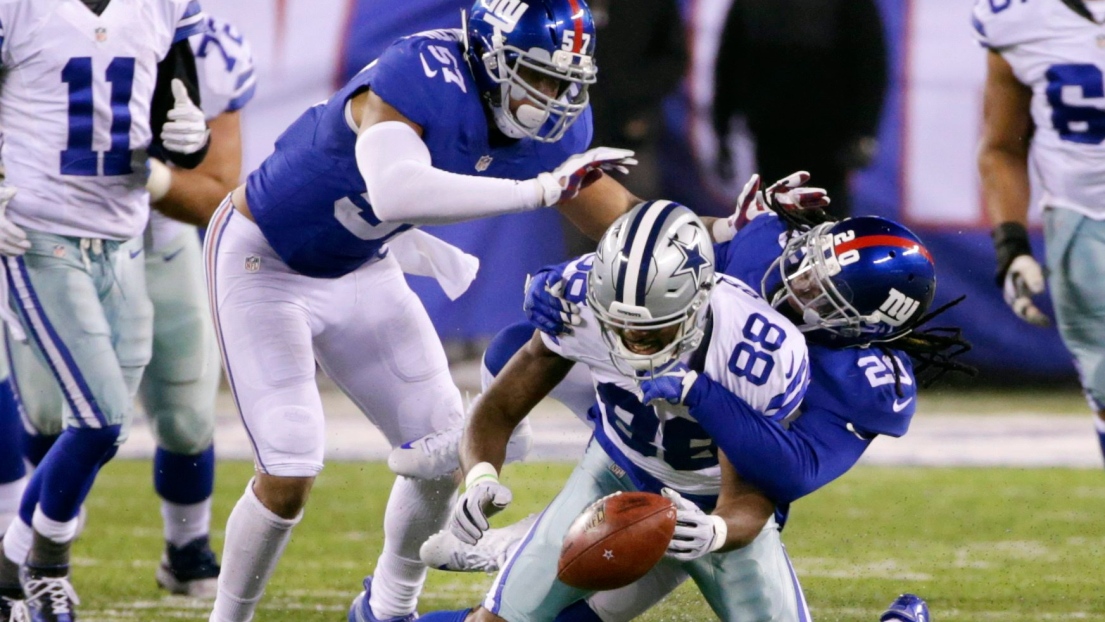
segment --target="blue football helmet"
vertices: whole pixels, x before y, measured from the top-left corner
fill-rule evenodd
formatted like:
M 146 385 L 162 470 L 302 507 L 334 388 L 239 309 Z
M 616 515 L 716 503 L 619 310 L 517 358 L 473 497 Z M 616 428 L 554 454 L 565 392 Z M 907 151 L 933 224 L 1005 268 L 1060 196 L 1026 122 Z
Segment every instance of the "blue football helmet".
M 879 618 L 880 622 L 933 622 L 926 601 L 913 594 L 906 593 L 899 596 Z
M 931 306 L 936 287 L 935 268 L 932 256 L 915 234 L 897 223 L 878 217 L 859 217 L 818 225 L 803 233 L 790 238 L 779 258 L 775 260 L 763 278 L 760 291 L 773 306 L 798 318 L 799 327 L 811 342 L 839 347 L 858 346 L 894 340 L 907 334 Z
M 597 70 L 594 59 L 595 30 L 591 12 L 584 0 L 477 0 L 465 20 L 465 53 L 477 84 L 491 109 L 497 128 L 512 139 L 529 137 L 542 142 L 556 142 L 588 106 L 588 87 L 595 82 Z M 556 82 L 556 94 L 550 95 L 534 83 L 550 79 Z M 513 112 L 510 105 L 512 101 L 527 100 Z

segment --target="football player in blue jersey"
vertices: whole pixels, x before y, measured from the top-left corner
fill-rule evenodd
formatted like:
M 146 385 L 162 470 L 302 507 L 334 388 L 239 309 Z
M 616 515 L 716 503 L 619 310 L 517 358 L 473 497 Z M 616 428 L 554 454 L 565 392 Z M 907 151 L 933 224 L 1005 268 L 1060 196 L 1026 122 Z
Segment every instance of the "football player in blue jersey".
M 898 224 L 878 218 L 858 218 L 837 223 L 817 221 L 814 212 L 795 213 L 792 194 L 767 192 L 778 216 L 750 219 L 767 212 L 768 200 L 759 195 L 756 177 L 746 186 L 735 215 L 727 221 L 736 238 L 715 248 L 719 271 L 759 284 L 766 297 L 804 329 L 810 342 L 811 383 L 799 415 L 784 425 L 764 418 L 729 392 L 707 390 L 695 372 L 686 370 L 642 385 L 651 397 L 688 403 L 708 397 L 715 407 L 694 410 L 695 417 L 725 452 L 742 478 L 767 494 L 778 506 L 777 519 L 782 526 L 790 503 L 824 485 L 850 469 L 878 434 L 904 435 L 915 409 L 916 385 L 910 355 L 917 357 L 933 377 L 946 370 L 971 371 L 951 359 L 967 347 L 956 331 L 915 331 L 937 313 L 926 314 L 936 284 L 932 262 L 918 238 Z M 573 329 L 580 301 L 567 296 L 562 266 L 540 272 L 531 284 L 525 306 L 533 322 L 511 326 L 494 339 L 484 358 L 486 378 L 498 375 L 512 355 L 530 339 L 534 325 L 554 336 Z M 560 620 L 628 620 L 640 614 L 688 577 L 683 571 L 657 572 L 633 586 L 593 596 L 566 609 Z M 423 548 L 423 557 L 430 565 L 452 569 L 496 570 L 526 528 L 512 527 L 487 532 L 488 546 L 464 547 L 446 532 L 434 536 Z M 570 377 L 554 390 L 577 414 L 593 392 L 589 380 Z M 883 620 L 921 620 L 928 607 L 914 595 L 902 595 L 884 615 Z M 796 186 L 806 181 L 803 173 L 783 182 Z M 715 227 L 715 236 L 725 239 L 724 227 Z M 457 560 L 471 568 L 456 567 Z
M 637 201 L 620 184 L 601 173 L 635 164 L 630 151 L 589 147 L 591 131 L 587 89 L 596 80 L 594 29 L 590 12 L 583 0 L 479 0 L 460 29 L 424 32 L 399 39 L 327 101 L 308 109 L 277 140 L 274 151 L 214 213 L 205 244 L 208 287 L 218 341 L 233 394 L 254 449 L 257 472 L 230 515 L 212 622 L 249 621 L 303 509 L 315 478 L 323 466 L 324 417 L 315 377 L 316 361 L 395 447 L 460 420 L 461 398 L 450 377 L 444 351 L 424 308 L 402 278 L 404 269 L 434 274 L 450 296 L 461 294 L 476 272 L 470 257 L 415 227 L 554 206 L 595 238 Z M 426 571 L 417 554 L 421 542 L 444 525 L 456 486 L 449 480 L 425 481 L 397 478 L 384 516 L 384 549 L 350 616 L 350 620 L 412 620 Z

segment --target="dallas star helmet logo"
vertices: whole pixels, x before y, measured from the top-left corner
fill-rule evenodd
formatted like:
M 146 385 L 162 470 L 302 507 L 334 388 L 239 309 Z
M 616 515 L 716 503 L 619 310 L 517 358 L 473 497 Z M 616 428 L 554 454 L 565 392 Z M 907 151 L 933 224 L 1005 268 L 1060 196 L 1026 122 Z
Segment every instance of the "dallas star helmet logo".
M 679 276 L 685 274 L 691 274 L 696 286 L 701 288 L 702 282 L 702 269 L 713 265 L 706 257 L 702 255 L 697 246 L 693 244 L 686 244 L 678 239 L 674 239 L 673 243 L 683 256 L 683 260 L 680 266 L 673 274 L 673 276 Z

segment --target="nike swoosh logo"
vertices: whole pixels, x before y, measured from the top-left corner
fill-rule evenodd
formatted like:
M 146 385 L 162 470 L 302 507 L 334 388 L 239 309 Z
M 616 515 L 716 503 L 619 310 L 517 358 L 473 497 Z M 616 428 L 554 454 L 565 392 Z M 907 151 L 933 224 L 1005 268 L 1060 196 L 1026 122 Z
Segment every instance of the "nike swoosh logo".
M 143 252 L 143 248 L 135 251 L 129 251 L 130 258 L 133 259 L 138 257 Z
M 166 262 L 170 261 L 182 252 L 183 252 L 184 248 L 181 248 L 171 253 L 163 256 L 163 260 Z
M 894 401 L 892 407 L 894 412 L 900 412 L 908 406 L 915 398 L 911 397 L 901 402 L 897 400 Z
M 439 70 L 431 70 L 431 69 L 420 52 L 420 59 L 426 76 L 432 78 L 436 76 Z

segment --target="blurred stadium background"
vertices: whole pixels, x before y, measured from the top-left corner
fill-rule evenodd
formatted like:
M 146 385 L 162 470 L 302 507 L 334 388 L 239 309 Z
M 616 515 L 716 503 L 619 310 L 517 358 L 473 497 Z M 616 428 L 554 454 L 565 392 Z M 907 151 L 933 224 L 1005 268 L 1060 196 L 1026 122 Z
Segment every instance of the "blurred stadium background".
M 815 616 L 823 620 L 871 620 L 900 591 L 916 591 L 928 597 L 940 620 L 1105 620 L 1105 602 L 1086 580 L 1103 549 L 1098 472 L 1101 463 L 1088 410 L 1078 391 L 1075 371 L 1055 329 L 1038 329 L 1019 322 L 1005 306 L 993 281 L 994 261 L 974 160 L 980 125 L 984 54 L 972 39 L 969 0 L 877 0 L 887 47 L 888 87 L 878 126 L 878 149 L 870 165 L 850 177 L 855 214 L 887 215 L 910 226 L 928 243 L 939 269 L 938 304 L 966 293 L 968 301 L 949 312 L 946 323 L 962 326 L 975 347 L 967 357 L 981 376 L 924 392 L 909 436 L 877 441 L 856 470 L 800 505 L 787 536 Z M 257 97 L 243 113 L 246 172 L 268 155 L 278 134 L 308 106 L 321 101 L 397 36 L 429 28 L 458 26 L 463 0 L 203 0 L 205 10 L 237 25 L 252 43 L 258 77 Z M 338 465 L 324 472 L 306 521 L 276 576 L 259 619 L 341 620 L 358 578 L 375 560 L 387 475 L 382 465 Z M 468 293 L 451 303 L 432 282 L 413 279 L 455 363 L 454 374 L 463 391 L 478 393 L 478 354 L 496 330 L 523 317 L 519 306 L 525 274 L 567 256 L 570 246 L 555 212 L 545 211 L 441 228 L 434 232 L 481 258 L 481 275 Z M 716 174 L 718 147 L 711 121 L 712 77 L 723 24 L 732 0 L 677 0 L 688 61 L 678 85 L 664 100 L 650 179 L 659 195 L 684 202 L 703 214 L 727 214 L 743 180 L 754 170 L 748 134 L 738 131 L 731 139 L 736 173 L 730 182 Z M 145 470 L 123 461 L 93 494 L 82 581 L 103 582 L 103 591 L 92 590 L 87 620 L 204 618 L 205 607 L 157 594 L 151 583 L 122 592 L 120 575 L 150 574 L 158 540 L 153 499 L 143 508 Z M 378 460 L 387 454 L 382 439 L 338 391 L 327 388 L 329 459 Z M 226 511 L 248 476 L 249 448 L 228 395 L 222 396 L 216 446 L 221 459 L 243 460 L 220 465 L 214 527 L 225 525 Z M 565 410 L 550 402 L 538 412 L 536 461 L 573 461 L 588 434 Z M 445 606 L 472 602 L 487 578 L 453 579 L 435 573 L 423 604 Z M 537 509 L 565 476 L 568 466 L 539 462 L 524 472 L 535 494 L 525 502 Z M 709 615 L 693 593 L 686 592 L 650 619 L 702 619 Z M 134 459 L 150 455 L 153 443 L 140 424 L 120 455 Z M 797 86 L 779 97 L 820 97 Z

